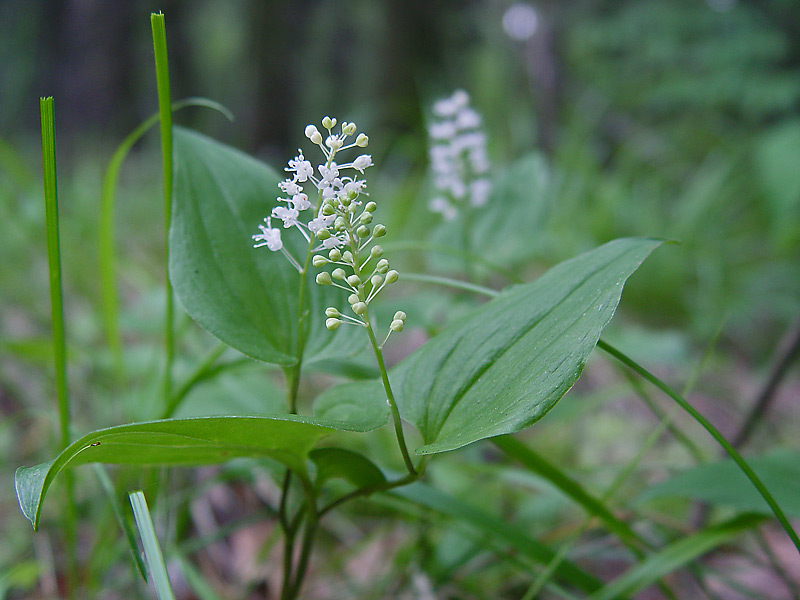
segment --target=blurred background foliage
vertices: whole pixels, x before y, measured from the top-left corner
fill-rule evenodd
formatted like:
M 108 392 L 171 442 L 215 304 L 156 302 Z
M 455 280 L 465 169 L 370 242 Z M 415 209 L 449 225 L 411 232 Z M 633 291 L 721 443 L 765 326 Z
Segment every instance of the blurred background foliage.
M 628 325 L 611 330 L 631 352 L 677 378 L 687 379 L 709 339 L 722 330 L 712 376 L 700 386 L 723 430 L 733 431 L 800 308 L 800 9 L 794 0 L 553 0 L 524 3 L 496 0 L 228 0 L 97 2 L 82 0 L 0 0 L 0 247 L 1 446 L 12 465 L 39 462 L 50 425 L 49 316 L 38 132 L 38 96 L 55 96 L 64 261 L 73 385 L 79 421 L 92 427 L 147 416 L 140 399 L 157 386 L 161 242 L 157 135 L 145 138 L 122 169 L 117 214 L 128 367 L 140 388 L 116 388 L 100 328 L 96 249 L 96 217 L 103 169 L 121 138 L 157 109 L 148 13 L 161 10 L 166 14 L 173 97 L 204 96 L 226 105 L 237 117 L 232 123 L 208 109 L 184 108 L 175 119 L 281 167 L 302 141 L 302 127 L 327 113 L 356 123 L 371 135 L 370 149 L 378 166 L 371 182 L 372 193 L 387 201 L 392 239 L 448 241 L 459 235 L 426 209 L 429 196 L 426 123 L 433 100 L 463 87 L 484 117 L 495 173 L 492 206 L 477 214 L 471 250 L 526 280 L 552 264 L 620 236 L 656 236 L 681 242 L 658 251 L 629 284 L 620 312 Z M 560 407 L 537 428 L 540 443 L 599 482 L 611 480 L 607 466 L 636 447 L 626 415 L 593 414 L 591 428 L 578 418 L 621 392 L 608 371 L 589 371 L 574 393 L 587 403 Z M 537 528 L 559 514 L 546 488 L 534 497 L 506 499 Z M 459 306 L 430 288 L 415 299 L 429 324 Z M 13 552 L 29 543 L 29 533 L 19 517 L 0 546 L 0 564 L 13 564 Z M 434 557 L 464 543 L 452 530 L 428 549 L 443 581 L 455 567 Z M 472 486 L 473 468 L 469 463 L 467 450 L 463 470 L 431 471 L 451 490 Z M 245 377 L 218 382 L 246 406 L 258 384 Z M 15 513 L 10 471 L 3 469 L 0 514 Z M 192 329 L 182 348 L 186 356 L 201 356 L 209 341 Z M 445 259 L 427 263 L 409 252 L 408 265 L 459 274 Z M 776 425 L 759 442 L 798 444 L 789 430 Z M 656 466 L 685 461 L 685 455 L 666 452 Z M 30 576 L 21 565 L 2 576 Z M 507 279 L 486 277 L 492 284 L 506 285 Z

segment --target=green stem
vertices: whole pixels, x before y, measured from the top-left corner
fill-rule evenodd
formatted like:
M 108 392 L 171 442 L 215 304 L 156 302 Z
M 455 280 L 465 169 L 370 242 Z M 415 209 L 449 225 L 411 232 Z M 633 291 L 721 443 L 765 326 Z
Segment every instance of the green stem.
M 67 382 L 66 340 L 63 298 L 58 205 L 54 106 L 53 97 L 40 98 L 43 181 L 51 311 L 53 354 L 59 419 L 60 447 L 65 448 L 70 444 L 70 406 Z M 68 593 L 70 597 L 74 597 L 78 577 L 77 554 L 77 513 L 74 495 L 74 480 L 71 475 L 65 481 L 67 500 L 67 516 L 65 524 L 65 536 L 68 549 L 69 563 Z
M 172 376 L 175 347 L 174 316 L 174 298 L 168 271 L 169 259 L 169 232 L 171 221 L 172 187 L 173 183 L 172 118 L 166 36 L 164 16 L 162 13 L 154 13 L 150 15 L 154 50 L 161 137 L 164 221 L 165 273 L 165 313 L 164 336 L 165 353 L 164 376 L 162 384 L 162 397 L 165 405 L 169 404 L 172 394 Z
M 711 436 L 717 441 L 740 468 L 770 507 L 773 513 L 797 549 L 800 554 L 800 539 L 790 524 L 785 514 L 765 485 L 739 453 L 732 445 L 707 419 L 679 394 L 670 387 L 623 353 L 601 340 L 598 343 L 598 347 L 630 368 L 670 397 L 677 403 L 708 431 Z
M 366 323 L 366 327 L 372 349 L 377 361 L 388 403 L 391 413 L 395 432 L 399 447 L 406 467 L 410 475 L 416 475 L 416 471 L 411 460 L 405 439 L 403 430 L 402 421 L 399 412 L 391 387 L 381 348 L 379 346 L 375 337 L 369 318 L 368 313 L 364 313 L 364 318 Z
M 424 473 L 430 455 L 423 457 L 416 469 L 415 473 L 407 475 L 400 479 L 366 487 L 354 490 L 323 507 L 319 512 L 320 518 L 328 512 L 348 501 L 359 497 L 372 495 L 374 493 L 388 491 L 395 488 L 411 484 L 418 480 Z

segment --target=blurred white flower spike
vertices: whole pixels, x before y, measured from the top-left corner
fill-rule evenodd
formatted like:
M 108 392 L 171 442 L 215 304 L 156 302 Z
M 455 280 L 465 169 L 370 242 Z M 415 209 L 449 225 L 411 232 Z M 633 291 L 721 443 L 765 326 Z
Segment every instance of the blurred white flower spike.
M 491 184 L 487 175 L 490 168 L 487 149 L 487 138 L 482 129 L 482 119 L 479 113 L 469 106 L 469 96 L 464 90 L 457 90 L 449 97 L 438 100 L 433 106 L 432 111 L 434 119 L 429 128 L 431 168 L 435 193 L 429 204 L 430 210 L 440 213 L 445 220 L 454 220 L 466 206 L 479 207 L 487 203 L 491 193 Z

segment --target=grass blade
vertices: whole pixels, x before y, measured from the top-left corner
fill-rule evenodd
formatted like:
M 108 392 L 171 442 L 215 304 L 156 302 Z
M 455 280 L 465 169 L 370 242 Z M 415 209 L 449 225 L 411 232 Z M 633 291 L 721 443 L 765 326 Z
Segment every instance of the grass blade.
M 49 274 L 52 328 L 52 344 L 59 419 L 60 448 L 67 448 L 70 443 L 70 406 L 67 382 L 66 342 L 63 300 L 57 185 L 56 150 L 54 115 L 54 102 L 52 97 L 40 98 L 43 181 L 45 206 L 46 236 Z M 65 480 L 67 503 L 66 517 L 64 529 L 66 542 L 68 549 L 69 580 L 68 584 L 69 596 L 74 598 L 75 586 L 77 579 L 77 514 L 74 495 L 74 482 L 71 473 Z
M 60 439 L 60 447 L 64 448 L 70 444 L 69 426 L 70 420 L 70 411 L 67 385 L 65 332 L 61 268 L 57 184 L 54 109 L 53 97 L 40 98 L 42 146 L 42 155 L 47 248 L 49 272 L 54 364 L 58 405 Z
M 159 600 L 175 600 L 159 543 L 156 536 L 145 497 L 141 490 L 128 495 L 132 506 L 135 520 L 141 538 L 146 560 Z
M 104 465 L 98 464 L 93 465 L 95 473 L 110 504 L 115 518 L 123 531 L 131 553 L 136 569 L 143 579 L 147 580 L 146 568 L 137 547 L 135 535 L 129 522 L 123 514 L 121 505 L 118 501 L 113 485 Z
M 164 234 L 165 259 L 164 263 L 165 283 L 165 323 L 164 328 L 165 360 L 162 390 L 163 401 L 166 406 L 172 396 L 172 374 L 174 358 L 175 333 L 174 328 L 174 296 L 168 273 L 169 255 L 169 230 L 171 222 L 172 189 L 173 181 L 173 157 L 172 116 L 166 34 L 164 17 L 163 13 L 152 13 L 151 19 L 158 98 L 162 157 L 162 167 L 165 229 Z
M 632 568 L 599 591 L 590 596 L 590 600 L 609 600 L 623 596 L 633 595 L 645 589 L 662 577 L 672 572 L 745 531 L 758 525 L 764 518 L 756 515 L 741 515 L 718 525 L 707 528 L 691 536 L 681 539 L 668 545 L 663 549 Z
M 800 539 L 792 527 L 783 511 L 769 491 L 750 466 L 726 438 L 700 413 L 685 399 L 669 386 L 623 353 L 600 339 L 597 346 L 621 362 L 662 391 L 675 401 L 701 425 L 705 428 L 714 439 L 720 444 L 748 478 L 765 500 L 800 554 Z

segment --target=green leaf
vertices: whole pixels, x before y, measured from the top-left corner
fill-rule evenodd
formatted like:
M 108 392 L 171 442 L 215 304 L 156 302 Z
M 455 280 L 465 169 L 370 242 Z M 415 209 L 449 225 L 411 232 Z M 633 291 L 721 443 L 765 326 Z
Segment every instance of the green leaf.
M 434 338 L 392 370 L 391 379 L 402 417 L 416 425 L 426 444 L 416 450 L 419 455 L 452 450 L 482 439 L 521 430 L 540 420 L 575 383 L 602 331 L 615 313 L 625 281 L 661 241 L 647 239 L 620 239 L 560 264 L 534 282 L 510 288 Z
M 270 363 L 289 366 L 296 362 L 300 277 L 297 271 L 281 253 L 253 248 L 252 237 L 275 204 L 280 177 L 273 169 L 243 153 L 192 131 L 175 127 L 175 178 L 173 211 L 170 235 L 170 278 L 179 299 L 190 316 L 209 332 L 246 355 Z M 307 360 L 323 353 L 328 345 L 337 345 L 338 336 L 324 329 L 324 310 L 327 305 L 339 306 L 345 299 L 334 290 L 325 290 L 313 283 L 313 273 L 309 273 L 306 288 L 310 297 L 306 329 L 309 339 L 306 345 Z M 284 246 L 301 262 L 305 259 L 307 244 L 302 236 L 292 229 L 283 231 Z
M 363 455 L 342 448 L 331 447 L 312 450 L 309 456 L 310 460 L 317 466 L 317 472 L 315 483 L 319 489 L 325 482 L 335 478 L 341 478 L 359 488 L 379 485 L 386 482 L 386 478 L 378 467 Z
M 636 499 L 639 504 L 656 498 L 667 497 L 679 497 L 706 502 L 711 504 L 728 506 L 742 512 L 750 512 L 771 515 L 773 511 L 736 464 L 731 459 L 684 470 L 673 477 L 649 488 Z M 785 450 L 760 457 L 749 458 L 748 462 L 778 503 L 788 516 L 800 519 L 800 452 Z
M 359 431 L 370 431 L 385 425 L 389 417 L 389 409 L 386 403 L 384 390 L 382 384 L 378 381 L 367 381 L 346 383 L 330 388 L 321 394 L 315 401 L 314 412 L 316 418 L 324 419 L 329 422 L 340 422 L 360 427 Z
M 763 521 L 762 517 L 751 515 L 743 515 L 715 526 L 709 527 L 695 534 L 672 543 L 635 566 L 591 596 L 589 600 L 609 600 L 638 593 L 654 583 L 661 578 L 744 532 L 756 526 Z
M 367 431 L 364 426 L 374 424 L 376 420 L 348 423 L 341 419 L 310 418 L 293 415 L 249 417 L 227 416 L 164 420 L 129 424 L 103 429 L 87 434 L 62 451 L 55 460 L 28 468 L 22 467 L 16 470 L 15 483 L 17 498 L 23 513 L 37 530 L 44 497 L 55 476 L 65 468 L 94 462 L 120 464 L 173 466 L 187 466 L 219 463 L 238 457 L 267 457 L 281 462 L 301 476 L 305 476 L 305 460 L 309 452 L 320 439 L 332 431 Z

